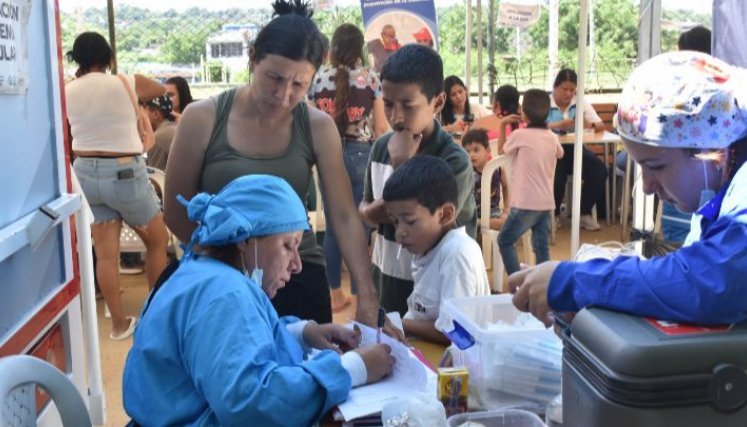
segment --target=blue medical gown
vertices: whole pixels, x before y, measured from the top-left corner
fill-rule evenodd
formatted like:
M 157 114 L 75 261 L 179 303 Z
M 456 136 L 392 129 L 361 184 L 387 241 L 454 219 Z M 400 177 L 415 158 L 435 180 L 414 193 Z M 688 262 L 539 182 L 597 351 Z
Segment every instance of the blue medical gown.
M 204 256 L 183 261 L 175 273 L 158 292 L 137 327 L 123 373 L 123 399 L 126 413 L 143 426 L 187 425 L 264 426 L 307 426 L 316 422 L 335 405 L 345 401 L 351 388 L 351 379 L 335 352 L 324 351 L 312 360 L 305 360 L 302 346 L 286 329 L 286 324 L 299 319 L 289 317 L 279 318 L 269 299 L 256 284 L 244 276 L 240 271 L 212 258 Z
M 747 319 L 747 164 L 743 164 L 727 188 L 722 189 L 717 198 L 693 216 L 690 233 L 683 248 L 667 255 L 645 260 L 635 257 L 619 257 L 613 260 L 593 260 L 581 263 L 563 262 L 556 269 L 549 283 L 548 304 L 556 311 L 577 311 L 586 306 L 593 305 L 660 319 L 703 324 L 727 324 Z

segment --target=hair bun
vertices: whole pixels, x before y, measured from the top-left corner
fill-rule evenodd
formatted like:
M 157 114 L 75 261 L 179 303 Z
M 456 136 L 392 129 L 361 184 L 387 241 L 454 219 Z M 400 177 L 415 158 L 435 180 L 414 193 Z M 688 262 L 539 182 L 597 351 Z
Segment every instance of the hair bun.
M 274 11 L 273 17 L 278 16 L 294 14 L 299 15 L 303 17 L 310 18 L 313 16 L 313 10 L 310 2 L 303 0 L 273 0 L 272 7 Z

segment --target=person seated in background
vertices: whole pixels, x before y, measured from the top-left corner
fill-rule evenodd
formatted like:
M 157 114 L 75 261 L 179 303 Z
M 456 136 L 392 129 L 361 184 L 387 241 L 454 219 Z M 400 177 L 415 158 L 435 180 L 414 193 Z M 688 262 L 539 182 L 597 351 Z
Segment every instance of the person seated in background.
M 172 102 L 172 112 L 177 122 L 185 108 L 194 101 L 187 81 L 183 77 L 175 76 L 168 79 L 165 85 L 167 94 L 170 98 Z
M 514 245 L 527 230 L 532 229 L 532 245 L 537 264 L 549 260 L 549 238 L 551 230 L 551 213 L 554 206 L 552 187 L 556 163 L 564 154 L 557 136 L 547 128 L 546 119 L 550 109 L 550 100 L 547 93 L 538 89 L 531 89 L 525 93 L 522 104 L 522 115 L 509 115 L 503 119 L 499 141 L 499 154 L 513 155 L 512 164 L 512 194 L 510 211 L 498 238 L 499 249 L 507 272 L 510 275 L 519 270 L 520 266 L 516 250 Z M 515 130 L 507 140 L 505 135 L 507 126 L 521 119 L 527 122 L 527 128 Z
M 394 223 L 396 240 L 400 246 L 413 255 L 412 268 L 414 283 L 413 291 L 407 300 L 407 311 L 402 321 L 405 333 L 441 344 L 450 344 L 449 339 L 441 332 L 453 330 L 453 326 L 440 316 L 441 305 L 444 300 L 455 297 L 482 296 L 490 294 L 488 279 L 480 247 L 466 232 L 464 227 L 456 227 L 456 208 L 458 197 L 457 182 L 451 169 L 445 161 L 432 156 L 418 155 L 407 161 L 390 176 L 383 189 L 383 197 L 388 214 Z
M 630 156 L 639 164 L 644 194 L 657 193 L 662 199 L 671 201 L 679 211 L 694 212 L 689 234 L 682 248 L 666 255 L 645 259 L 636 256 L 589 260 L 585 262 L 548 262 L 524 269 L 509 278 L 510 288 L 516 293 L 512 301 L 519 310 L 528 311 L 549 326 L 552 322 L 548 312 L 565 313 L 576 312 L 589 305 L 664 320 L 707 325 L 739 323 L 747 320 L 747 287 L 744 282 L 747 272 L 747 112 L 744 90 L 747 72 L 703 53 L 679 50 L 653 57 L 637 67 L 629 78 L 620 97 L 615 126 Z
M 476 209 L 479 217 L 481 210 L 481 188 L 482 172 L 484 167 L 490 158 L 488 135 L 488 131 L 484 129 L 470 129 L 462 138 L 462 145 L 469 155 L 474 169 L 474 191 L 476 203 Z M 506 174 L 503 174 L 500 168 L 494 171 L 491 179 L 490 198 L 490 228 L 496 230 L 500 230 L 508 215 L 509 199 L 509 193 Z M 501 206 L 501 192 L 503 195 L 503 209 Z M 478 232 L 478 241 L 480 238 L 480 233 Z
M 479 104 L 469 103 L 469 92 L 465 84 L 459 77 L 453 75 L 447 77 L 443 83 L 443 90 L 446 97 L 444 106 L 441 112 L 441 124 L 446 131 L 450 133 L 460 135 L 467 131 L 474 121 L 489 115 L 491 113 Z
M 493 97 L 492 111 L 493 113 L 482 118 L 475 120 L 471 128 L 474 129 L 487 129 L 489 140 L 496 140 L 499 138 L 501 122 L 504 117 L 514 114 L 520 114 L 520 94 L 517 88 L 512 85 L 503 85 L 497 89 Z M 513 122 L 507 130 L 507 137 L 510 136 L 510 131 L 517 129 L 523 123 L 517 123 Z
M 580 227 L 590 231 L 599 231 L 601 227 L 592 215 L 592 210 L 595 204 L 604 198 L 605 184 L 608 173 L 606 165 L 588 147 L 583 147 L 582 162 L 582 181 L 580 207 Z M 575 71 L 568 69 L 561 69 L 557 75 L 554 82 L 551 97 L 551 109 L 547 118 L 548 128 L 558 133 L 573 132 L 577 110 L 576 99 L 577 77 Z M 565 196 L 567 177 L 573 173 L 574 157 L 574 144 L 563 144 L 564 155 L 557 163 L 554 181 L 555 212 L 557 225 L 560 226 L 560 206 Z M 597 133 L 605 130 L 604 124 L 589 103 L 583 103 L 584 128 L 593 128 Z
M 155 142 L 153 146 L 147 153 L 147 165 L 165 171 L 169 151 L 174 135 L 176 129 L 175 118 L 172 111 L 172 101 L 168 95 L 164 95 L 154 98 L 146 103 L 147 110 L 151 125 L 154 131 L 154 136 Z
M 358 348 L 360 332 L 333 324 L 319 324 L 289 316 L 279 318 L 270 301 L 301 267 L 298 249 L 303 231 L 308 229 L 306 210 L 292 187 L 282 178 L 260 174 L 239 177 L 228 184 L 217 194 L 199 193 L 186 204 L 189 218 L 199 224 L 176 271 L 161 286 L 154 289 L 144 308 L 123 373 L 123 397 L 125 410 L 133 420 L 130 425 L 156 426 L 173 425 L 312 425 L 336 405 L 346 400 L 351 387 L 377 381 L 392 372 L 394 360 L 387 345 L 381 344 Z M 323 350 L 313 358 L 306 358 L 312 348 Z

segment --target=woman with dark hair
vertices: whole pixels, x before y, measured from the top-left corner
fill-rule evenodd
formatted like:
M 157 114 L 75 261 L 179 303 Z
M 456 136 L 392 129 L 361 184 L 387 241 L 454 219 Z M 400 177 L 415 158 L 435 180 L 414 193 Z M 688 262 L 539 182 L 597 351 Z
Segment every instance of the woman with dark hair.
M 580 226 L 588 231 L 595 231 L 602 229 L 591 214 L 594 206 L 604 196 L 604 188 L 608 172 L 604 163 L 593 153 L 587 147 L 583 147 L 582 168 L 581 209 Z M 547 119 L 549 128 L 559 133 L 573 132 L 577 110 L 576 99 L 577 75 L 572 69 L 561 69 L 557 75 L 554 82 L 551 97 L 551 109 Z M 554 189 L 556 221 L 559 221 L 560 205 L 564 196 L 567 178 L 573 171 L 574 159 L 573 144 L 563 144 L 564 154 L 558 161 L 555 174 Z M 583 107 L 584 121 L 584 128 L 593 128 L 595 132 L 601 132 L 605 130 L 604 124 L 590 104 L 586 103 Z
M 185 111 L 172 146 L 166 173 L 164 209 L 167 224 L 182 241 L 188 241 L 196 225 L 188 219 L 186 209 L 176 201 L 177 194 L 189 198 L 201 191 L 215 193 L 237 176 L 261 173 L 282 177 L 290 184 L 303 201 L 306 197 L 312 177 L 312 166 L 317 165 L 323 194 L 330 195 L 325 211 L 334 227 L 352 279 L 357 282 L 360 301 L 357 318 L 366 324 L 375 325 L 379 306 L 371 275 L 367 244 L 345 169 L 338 127 L 330 116 L 302 102 L 323 59 L 324 49 L 321 33 L 310 17 L 312 12 L 308 4 L 298 0 L 291 2 L 277 0 L 272 4 L 276 15 L 258 34 L 249 51 L 252 79 L 248 85 L 226 91 L 215 97 L 196 101 Z M 278 292 L 272 303 L 280 315 L 293 315 L 326 323 L 332 320 L 329 289 L 326 283 L 323 251 L 317 244 L 313 232 L 307 230 L 299 247 L 303 269 L 292 276 L 286 287 Z
M 520 94 L 517 88 L 511 85 L 503 85 L 498 88 L 493 97 L 492 111 L 493 113 L 473 122 L 472 128 L 477 129 L 484 129 L 488 131 L 488 136 L 491 140 L 498 139 L 500 130 L 501 122 L 503 118 L 514 114 L 520 114 Z M 510 130 L 514 130 L 519 127 L 519 123 L 511 123 Z M 509 130 L 507 136 L 511 135 Z
M 310 99 L 318 108 L 331 116 L 334 120 L 342 140 L 344 162 L 351 184 L 355 204 L 359 205 L 362 199 L 365 172 L 372 143 L 388 129 L 381 92 L 381 84 L 376 74 L 362 66 L 364 37 L 360 29 L 353 24 L 343 24 L 335 30 L 332 38 L 329 59 L 331 65 L 325 65 L 320 68 L 309 91 Z M 324 244 L 327 280 L 331 290 L 331 302 L 333 311 L 338 311 L 350 303 L 351 298 L 344 295 L 341 286 L 341 254 L 333 224 L 327 220 Z M 356 281 L 351 280 L 351 294 L 357 295 Z
M 168 78 L 165 85 L 167 95 L 171 98 L 172 106 L 172 113 L 177 121 L 184 110 L 193 100 L 188 83 L 183 77 L 177 76 Z
M 747 272 L 747 113 L 743 97 L 747 72 L 703 53 L 688 51 L 678 51 L 657 56 L 643 63 L 632 73 L 621 94 L 616 119 L 616 127 L 629 154 L 640 166 L 644 192 L 672 202 L 679 211 L 694 212 L 690 232 L 683 247 L 669 254 L 648 259 L 621 256 L 613 260 L 596 259 L 585 262 L 548 262 L 522 270 L 509 277 L 509 285 L 516 293 L 513 302 L 519 310 L 528 311 L 549 325 L 548 312 L 576 312 L 590 305 L 680 323 L 709 324 L 737 324 L 747 319 L 747 286 L 743 283 Z
M 143 103 L 165 93 L 162 85 L 139 74 L 116 76 L 108 74 L 113 54 L 110 46 L 104 37 L 94 32 L 84 32 L 77 37 L 71 50 L 65 56 L 78 64 L 76 79 L 65 86 L 67 114 L 73 140 L 72 147 L 75 157 L 73 168 L 94 215 L 94 223 L 91 228 L 97 262 L 96 277 L 112 319 L 111 339 L 122 340 L 133 334 L 137 318 L 124 315 L 119 293 L 119 241 L 123 220 L 142 238 L 146 248 L 146 275 L 151 288 L 167 263 L 166 249 L 168 237 L 161 212 L 147 173 L 142 153 L 151 147 L 144 147 L 139 135 L 136 114 L 131 95 Z
M 441 124 L 446 131 L 452 133 L 463 133 L 469 128 L 473 121 L 474 121 L 490 114 L 485 108 L 478 104 L 469 103 L 469 92 L 464 83 L 459 77 L 452 75 L 444 79 L 444 92 L 446 96 L 446 101 L 441 112 Z

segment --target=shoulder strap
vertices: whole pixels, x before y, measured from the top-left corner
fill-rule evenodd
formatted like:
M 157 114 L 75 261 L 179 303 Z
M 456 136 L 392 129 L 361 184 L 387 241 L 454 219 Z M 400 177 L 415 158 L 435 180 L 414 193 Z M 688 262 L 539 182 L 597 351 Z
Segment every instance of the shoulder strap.
M 136 100 L 136 98 L 132 89 L 127 81 L 123 75 L 117 74 L 117 76 L 125 87 L 126 90 L 131 100 L 136 117 L 138 116 L 138 104 Z
M 305 101 L 301 101 L 298 106 L 300 112 L 294 116 L 296 119 L 300 118 L 301 122 L 300 127 L 304 137 L 308 142 L 312 157 L 314 158 L 314 163 L 316 163 L 314 147 L 313 140 L 308 111 L 308 107 Z
M 216 147 L 221 144 L 220 141 L 219 135 L 224 128 L 231 110 L 234 96 L 237 88 L 233 88 L 220 93 L 215 98 L 216 110 L 212 129 L 207 149 L 212 150 Z M 206 150 L 206 159 L 208 154 Z M 227 135 L 226 137 L 226 143 L 227 141 Z

